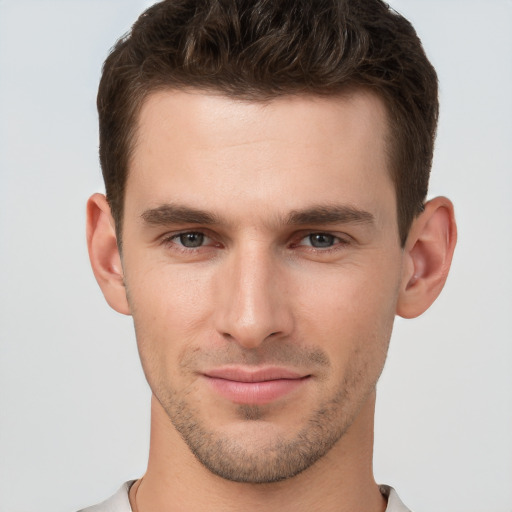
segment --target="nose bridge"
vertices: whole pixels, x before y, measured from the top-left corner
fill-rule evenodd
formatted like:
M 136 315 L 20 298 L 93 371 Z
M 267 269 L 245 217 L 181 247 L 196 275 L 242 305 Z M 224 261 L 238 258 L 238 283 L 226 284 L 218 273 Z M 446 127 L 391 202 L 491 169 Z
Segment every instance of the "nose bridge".
M 287 302 L 284 284 L 284 277 L 279 265 L 278 259 L 271 249 L 259 242 L 249 242 L 232 251 L 227 260 L 220 293 L 221 301 L 217 329 L 222 335 L 230 338 L 246 348 L 255 348 L 267 338 L 272 335 L 283 335 L 288 333 L 291 327 L 291 314 Z

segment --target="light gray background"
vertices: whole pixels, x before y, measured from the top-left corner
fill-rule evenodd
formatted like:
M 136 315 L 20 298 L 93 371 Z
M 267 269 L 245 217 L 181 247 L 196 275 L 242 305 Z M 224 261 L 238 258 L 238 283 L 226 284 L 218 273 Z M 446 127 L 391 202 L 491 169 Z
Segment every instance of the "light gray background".
M 145 468 L 149 430 L 149 394 L 139 364 L 130 318 L 115 314 L 105 303 L 89 269 L 84 234 L 84 205 L 89 194 L 102 188 L 98 162 L 95 96 L 101 64 L 112 44 L 150 2 L 138 0 L 2 0 L 0 8 L 0 512 L 42 512 L 71 511 L 101 500 L 113 493 L 124 480 L 140 476 Z M 508 0 L 397 0 L 391 3 L 414 23 L 440 76 L 442 111 L 431 189 L 432 195 L 445 194 L 455 201 L 460 237 L 450 279 L 440 299 L 421 319 L 397 322 L 387 365 L 379 387 L 376 427 L 375 473 L 378 481 L 393 484 L 414 512 L 512 512 L 512 201 L 512 2 Z

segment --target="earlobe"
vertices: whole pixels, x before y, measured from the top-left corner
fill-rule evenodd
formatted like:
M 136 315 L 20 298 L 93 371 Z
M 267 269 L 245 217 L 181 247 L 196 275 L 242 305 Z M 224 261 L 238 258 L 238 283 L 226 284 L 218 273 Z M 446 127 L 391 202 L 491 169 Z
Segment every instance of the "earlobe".
M 453 205 L 446 197 L 437 197 L 426 204 L 423 212 L 413 221 L 406 244 L 401 287 L 397 307 L 397 314 L 405 318 L 417 317 L 427 310 L 439 295 L 446 281 L 450 267 L 457 237 Z
M 115 228 L 108 203 L 103 194 L 94 194 L 87 202 L 87 243 L 91 265 L 96 279 L 109 305 L 115 310 L 123 314 L 130 314 L 130 309 L 127 300 L 120 254 L 118 249 Z

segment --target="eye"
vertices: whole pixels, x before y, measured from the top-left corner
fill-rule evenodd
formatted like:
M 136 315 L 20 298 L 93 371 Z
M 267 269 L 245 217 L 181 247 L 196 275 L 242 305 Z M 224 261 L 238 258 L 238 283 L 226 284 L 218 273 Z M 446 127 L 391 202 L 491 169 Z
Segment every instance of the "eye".
M 343 242 L 340 238 L 328 233 L 312 233 L 305 237 L 304 237 L 299 245 L 308 246 L 315 248 L 321 249 L 325 249 L 333 247 L 336 244 Z
M 215 245 L 213 240 L 202 232 L 188 231 L 168 236 L 163 241 L 165 244 L 176 249 L 184 250 L 191 249 L 197 249 L 202 247 Z
M 206 237 L 203 233 L 197 232 L 185 232 L 187 233 L 182 233 L 173 237 L 173 241 L 178 241 L 181 245 L 187 248 L 195 248 L 199 247 L 203 245 Z

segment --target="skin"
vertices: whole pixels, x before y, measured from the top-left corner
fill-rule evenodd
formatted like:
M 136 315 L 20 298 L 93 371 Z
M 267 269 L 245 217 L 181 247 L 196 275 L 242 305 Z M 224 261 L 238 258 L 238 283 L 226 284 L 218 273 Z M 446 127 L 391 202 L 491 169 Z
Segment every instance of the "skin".
M 117 249 L 114 226 L 105 198 L 95 194 L 88 204 L 88 239 L 93 269 L 108 302 L 118 311 L 133 316 L 142 365 L 153 393 L 151 447 L 147 473 L 130 495 L 138 510 L 301 510 L 385 510 L 385 503 L 372 476 L 373 422 L 375 386 L 384 364 L 395 314 L 411 317 L 421 314 L 435 300 L 446 279 L 456 236 L 452 205 L 445 197 L 432 200 L 414 223 L 405 247 L 399 244 L 395 192 L 389 174 L 386 147 L 386 111 L 380 99 L 364 91 L 334 98 L 285 97 L 263 103 L 241 101 L 195 91 L 163 91 L 148 96 L 139 117 L 137 139 L 126 187 L 122 258 Z M 219 393 L 212 371 L 291 372 L 300 377 L 287 392 L 268 398 L 252 385 L 249 397 Z

